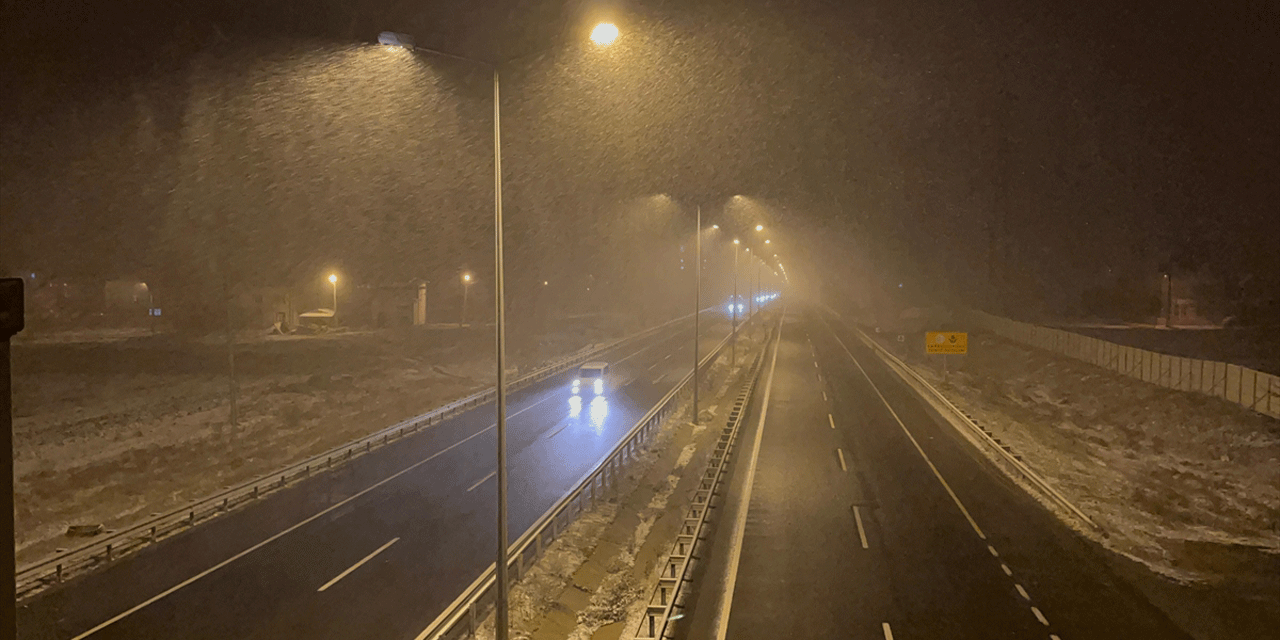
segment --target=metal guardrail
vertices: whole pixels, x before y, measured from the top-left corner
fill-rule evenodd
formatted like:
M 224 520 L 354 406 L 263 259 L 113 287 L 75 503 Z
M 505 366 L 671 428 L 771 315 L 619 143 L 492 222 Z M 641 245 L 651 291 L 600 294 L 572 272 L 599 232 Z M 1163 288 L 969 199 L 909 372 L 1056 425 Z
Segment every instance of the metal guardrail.
M 765 354 L 761 353 L 755 359 L 712 452 L 677 536 L 667 556 L 658 582 L 651 593 L 645 614 L 633 636 L 637 640 L 648 640 L 667 637 L 668 626 L 689 581 L 691 568 L 694 562 L 694 552 L 702 545 L 712 498 L 727 476 L 728 458 L 736 443 L 740 425 L 753 394 Z M 767 344 L 775 335 L 771 332 Z
M 695 372 L 691 371 L 647 413 L 640 419 L 612 451 L 583 476 L 571 491 L 547 511 L 508 549 L 509 577 L 513 584 L 522 578 L 546 549 L 580 514 L 592 508 L 614 488 L 627 463 L 635 460 L 640 446 L 654 436 L 662 423 L 676 407 L 679 397 L 692 381 Z M 415 640 L 460 640 L 474 634 L 486 610 L 494 603 L 496 579 L 496 564 L 492 564 L 418 636 Z M 698 364 L 698 371 L 704 370 L 721 355 L 729 344 L 731 336 L 727 336 Z M 739 325 L 740 332 L 746 323 Z
M 492 387 L 392 425 L 374 433 L 281 469 L 197 500 L 182 507 L 150 518 L 142 522 L 101 536 L 82 546 L 58 553 L 23 567 L 16 572 L 17 595 L 20 600 L 48 586 L 58 584 L 73 575 L 96 569 L 150 544 L 307 478 L 345 463 L 370 451 L 492 401 L 497 389 Z M 585 350 L 550 363 L 507 384 L 508 392 L 515 391 L 559 374 L 603 352 L 646 337 L 693 317 L 689 314 L 591 350 Z
M 926 389 L 981 441 L 994 451 L 1007 463 L 1029 482 L 1052 500 L 1095 529 L 1101 531 L 1101 527 L 1078 507 L 1050 485 L 1046 480 L 1006 449 L 983 429 L 912 368 L 857 327 L 852 327 L 865 344 L 897 367 L 900 376 L 904 374 Z M 840 321 L 845 322 L 838 314 L 831 312 Z

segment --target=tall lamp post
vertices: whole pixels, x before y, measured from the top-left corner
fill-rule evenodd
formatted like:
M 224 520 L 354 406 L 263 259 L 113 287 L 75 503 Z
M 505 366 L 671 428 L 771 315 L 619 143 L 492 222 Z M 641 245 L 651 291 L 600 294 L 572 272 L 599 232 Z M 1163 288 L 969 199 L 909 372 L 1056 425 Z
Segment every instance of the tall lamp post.
M 693 424 L 699 424 L 699 359 L 700 309 L 701 264 L 702 260 L 701 247 L 701 237 L 702 233 L 700 207 L 696 207 L 695 228 L 695 259 L 695 306 L 694 310 L 695 328 L 693 340 Z
M 329 282 L 332 286 L 333 298 L 333 307 L 332 305 L 334 319 L 336 319 L 337 302 L 336 288 L 337 282 L 337 278 L 336 274 L 331 274 L 327 277 Z
M 496 592 L 495 599 L 495 632 L 497 640 L 507 640 L 509 636 L 509 613 L 507 481 L 505 334 L 505 309 L 503 237 L 500 96 L 500 63 L 482 60 L 415 46 L 410 36 L 384 31 L 379 37 L 380 44 L 428 53 L 484 66 L 492 70 L 493 84 L 494 206 L 495 289 L 495 344 L 497 377 L 496 386 L 496 418 L 497 458 L 496 481 L 498 494 L 497 515 L 497 551 L 495 571 Z M 604 23 L 596 25 L 591 34 L 592 43 L 602 46 L 611 45 L 620 33 L 615 25 Z
M 739 254 L 740 240 L 735 238 L 733 242 L 734 246 L 734 263 L 733 270 L 734 274 L 733 287 L 733 292 L 731 306 L 732 314 L 731 359 L 731 367 L 736 366 L 736 342 L 738 323 L 738 311 L 740 304 L 738 298 L 738 258 Z
M 464 273 L 461 278 L 462 290 L 462 301 L 460 321 L 460 327 L 466 326 L 466 315 L 469 287 L 472 282 L 472 277 L 470 273 Z

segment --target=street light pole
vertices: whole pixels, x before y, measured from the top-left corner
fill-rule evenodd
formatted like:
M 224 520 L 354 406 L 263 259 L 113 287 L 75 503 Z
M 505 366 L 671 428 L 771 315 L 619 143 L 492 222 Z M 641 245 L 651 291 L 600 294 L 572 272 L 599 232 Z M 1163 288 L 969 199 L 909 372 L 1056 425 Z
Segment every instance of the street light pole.
M 695 257 L 695 307 L 694 311 L 695 327 L 693 342 L 694 365 L 693 374 L 693 424 L 697 424 L 699 420 L 698 406 L 699 402 L 699 355 L 700 317 L 701 255 L 701 236 L 702 232 L 700 210 L 700 205 L 696 210 Z
M 734 241 L 734 268 L 733 291 L 731 307 L 732 307 L 732 326 L 731 349 L 731 367 L 736 366 L 736 341 L 738 325 L 738 310 L 739 306 L 738 295 L 738 268 L 739 242 L 736 238 Z
M 493 68 L 494 147 L 495 235 L 495 256 L 496 290 L 495 297 L 496 317 L 495 345 L 497 365 L 496 406 L 497 463 L 496 478 L 498 494 L 497 517 L 498 541 L 496 572 L 497 593 L 495 599 L 495 630 L 497 640 L 509 640 L 508 548 L 506 416 L 505 328 L 502 190 L 499 72 L 496 64 Z
M 337 278 L 335 274 L 331 274 L 328 279 L 332 286 L 333 294 L 333 315 L 336 322 L 337 299 L 336 292 L 336 288 Z

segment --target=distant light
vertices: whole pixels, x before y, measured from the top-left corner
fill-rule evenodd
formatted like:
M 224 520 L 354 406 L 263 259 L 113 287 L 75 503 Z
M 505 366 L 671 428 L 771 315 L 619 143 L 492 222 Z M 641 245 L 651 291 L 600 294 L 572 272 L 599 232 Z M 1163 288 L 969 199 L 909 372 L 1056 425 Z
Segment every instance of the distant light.
M 601 23 L 594 28 L 591 34 L 591 40 L 598 45 L 610 45 L 619 37 L 619 31 L 617 27 L 610 23 Z
M 719 228 L 718 224 L 713 224 L 711 228 L 714 230 L 718 230 Z
M 472 278 L 470 273 L 469 275 L 469 273 L 463 275 L 463 281 L 466 282 L 470 282 Z
M 755 229 L 756 229 L 757 232 L 762 231 L 764 227 L 760 224 L 758 224 Z
M 544 280 L 544 286 L 546 286 L 550 283 L 548 281 Z
M 332 284 L 336 284 L 337 280 L 337 276 L 334 274 L 330 274 L 328 277 L 328 281 Z
M 735 238 L 732 242 L 736 245 L 740 244 L 740 240 Z
M 899 288 L 903 288 L 903 284 L 901 282 L 899 285 Z
M 771 241 L 767 239 L 766 238 L 765 243 L 766 245 L 771 243 Z

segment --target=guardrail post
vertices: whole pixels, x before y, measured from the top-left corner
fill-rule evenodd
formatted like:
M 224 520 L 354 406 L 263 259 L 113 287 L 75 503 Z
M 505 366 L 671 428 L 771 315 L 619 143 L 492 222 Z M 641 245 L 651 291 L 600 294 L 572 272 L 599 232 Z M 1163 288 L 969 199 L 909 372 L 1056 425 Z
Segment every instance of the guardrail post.
M 105 549 L 105 556 L 108 562 L 112 559 L 112 543 L 107 543 Z
M 55 580 L 60 583 L 63 577 L 63 566 L 61 563 L 57 563 L 55 570 Z
M 259 488 L 256 484 L 253 488 L 252 495 L 253 498 L 256 499 L 259 497 Z
M 153 543 L 156 539 L 156 526 L 150 526 L 148 541 Z
M 188 520 L 189 526 L 194 526 L 195 520 L 195 515 L 194 510 L 190 510 Z

